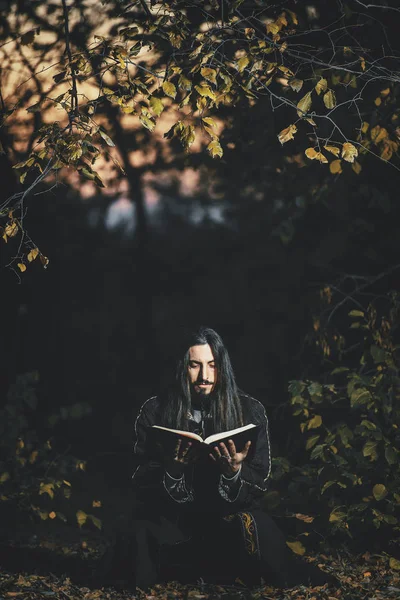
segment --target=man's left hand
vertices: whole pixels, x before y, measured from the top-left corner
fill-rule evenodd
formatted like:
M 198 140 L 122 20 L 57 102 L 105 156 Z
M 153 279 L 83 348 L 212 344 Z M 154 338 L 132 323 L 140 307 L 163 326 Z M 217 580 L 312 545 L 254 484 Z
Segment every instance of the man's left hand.
M 210 456 L 214 461 L 216 461 L 223 475 L 229 478 L 234 476 L 241 468 L 241 464 L 247 455 L 252 441 L 247 442 L 241 452 L 237 452 L 234 442 L 229 439 L 226 446 L 222 441 L 218 446 L 214 447 Z

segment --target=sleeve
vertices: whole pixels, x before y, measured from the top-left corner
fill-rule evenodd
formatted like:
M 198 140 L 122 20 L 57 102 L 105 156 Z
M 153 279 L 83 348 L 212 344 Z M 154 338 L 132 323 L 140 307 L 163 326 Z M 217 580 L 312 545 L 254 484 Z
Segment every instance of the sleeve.
M 190 502 L 194 500 L 193 490 L 187 489 L 185 481 L 185 475 L 180 479 L 175 479 L 168 474 L 155 452 L 148 448 L 146 430 L 152 423 L 150 408 L 152 397 L 142 405 L 135 422 L 135 438 L 134 451 L 135 469 L 132 479 L 133 486 L 139 497 L 143 499 L 154 497 L 154 495 L 161 496 L 178 503 Z
M 243 462 L 236 480 L 228 480 L 222 476 L 220 477 L 219 492 L 223 499 L 232 504 L 232 510 L 239 510 L 244 507 L 249 505 L 253 499 L 262 495 L 267 489 L 267 483 L 271 470 L 271 461 L 270 442 L 268 420 L 264 406 L 259 402 L 253 399 L 254 405 L 252 417 L 253 422 L 261 425 L 255 444 L 255 451 L 250 453 L 250 458 L 246 458 Z

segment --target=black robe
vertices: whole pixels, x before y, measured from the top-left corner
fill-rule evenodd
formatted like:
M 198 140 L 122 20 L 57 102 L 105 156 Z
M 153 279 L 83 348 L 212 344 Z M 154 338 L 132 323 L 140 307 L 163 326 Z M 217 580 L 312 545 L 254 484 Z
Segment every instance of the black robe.
M 134 455 L 136 466 L 132 479 L 135 498 L 133 524 L 125 532 L 125 543 L 119 545 L 117 564 L 126 571 L 121 577 L 131 576 L 135 586 L 146 589 L 158 581 L 169 571 L 164 567 L 175 560 L 185 566 L 186 579 L 209 576 L 217 581 L 227 574 L 233 580 L 238 577 L 247 584 L 260 584 L 262 580 L 283 587 L 309 582 L 319 586 L 332 579 L 329 575 L 303 561 L 299 562 L 288 548 L 284 536 L 273 520 L 261 507 L 271 469 L 271 457 L 268 421 L 264 406 L 253 398 L 241 393 L 241 399 L 245 423 L 260 425 L 257 439 L 243 463 L 239 475 L 232 480 L 222 477 L 217 463 L 210 458 L 187 466 L 182 480 L 175 480 L 167 474 L 154 449 L 148 443 L 148 426 L 163 424 L 162 414 L 163 404 L 159 397 L 152 397 L 143 404 L 136 419 Z M 205 437 L 212 434 L 210 417 L 206 413 L 199 424 L 188 414 L 189 429 Z

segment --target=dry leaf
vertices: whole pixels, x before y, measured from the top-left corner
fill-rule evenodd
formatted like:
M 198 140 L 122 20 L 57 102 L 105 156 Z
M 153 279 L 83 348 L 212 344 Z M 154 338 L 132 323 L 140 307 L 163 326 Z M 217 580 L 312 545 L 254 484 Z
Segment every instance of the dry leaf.
M 293 542 L 289 542 L 287 541 L 286 543 L 289 548 L 295 553 L 299 555 L 304 555 L 305 553 L 305 547 L 298 541 Z
M 290 140 L 294 139 L 294 135 L 297 131 L 297 128 L 295 124 L 291 124 L 291 125 L 283 130 L 278 134 L 278 138 L 281 144 L 283 144 Z
M 322 94 L 320 93 L 326 91 L 328 87 L 327 80 L 323 78 L 322 77 L 316 85 L 315 84 L 315 89 L 318 95 Z
M 329 90 L 324 94 L 323 99 L 324 103 L 327 109 L 333 109 L 336 105 L 336 98 L 335 94 L 333 90 Z
M 334 174 L 338 174 L 342 173 L 341 159 L 338 159 L 331 162 L 329 168 L 331 173 Z
M 297 107 L 297 113 L 299 117 L 305 116 L 309 111 L 312 105 L 311 92 L 307 92 L 303 98 L 298 102 Z
M 311 523 L 314 521 L 314 517 L 308 516 L 300 513 L 296 513 L 295 516 L 298 519 L 302 521 L 307 523 Z
M 356 147 L 352 144 L 348 142 L 347 142 L 343 144 L 342 151 L 341 155 L 344 160 L 348 162 L 353 163 L 355 159 L 358 155 L 358 151 Z
M 311 160 L 317 160 L 321 163 L 328 163 L 327 159 L 321 152 L 317 152 L 314 148 L 307 148 L 305 152 L 306 156 Z
M 340 150 L 338 147 L 329 145 L 326 145 L 325 144 L 324 149 L 333 154 L 336 156 L 339 156 L 340 154 Z

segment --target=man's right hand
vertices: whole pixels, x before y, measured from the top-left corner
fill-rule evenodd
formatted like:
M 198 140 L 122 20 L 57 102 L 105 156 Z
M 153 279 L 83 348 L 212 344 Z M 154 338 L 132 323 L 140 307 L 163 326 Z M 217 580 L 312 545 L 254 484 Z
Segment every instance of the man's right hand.
M 179 438 L 175 448 L 174 456 L 165 462 L 165 469 L 170 476 L 176 478 L 182 477 L 185 467 L 195 461 L 197 457 L 197 452 L 191 441 L 184 442 L 181 437 Z

